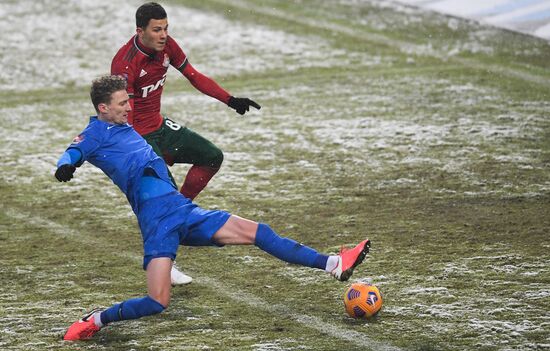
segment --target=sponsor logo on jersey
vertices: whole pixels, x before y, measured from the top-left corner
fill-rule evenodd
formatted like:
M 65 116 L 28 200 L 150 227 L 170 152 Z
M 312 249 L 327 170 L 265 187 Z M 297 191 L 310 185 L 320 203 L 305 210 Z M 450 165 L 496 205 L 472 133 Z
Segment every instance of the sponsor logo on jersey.
M 142 68 L 139 76 L 140 78 L 146 75 L 148 73 L 143 69 Z
M 145 98 L 152 92 L 153 92 L 159 88 L 160 87 L 164 85 L 166 78 L 167 73 L 164 73 L 164 74 L 161 79 L 154 84 L 149 85 L 141 88 L 142 90 L 142 97 Z
M 84 136 L 82 134 L 77 136 L 73 139 L 72 144 L 78 144 L 84 140 Z
M 168 54 L 165 53 L 164 56 L 163 66 L 166 67 L 168 67 L 170 63 L 170 60 Z

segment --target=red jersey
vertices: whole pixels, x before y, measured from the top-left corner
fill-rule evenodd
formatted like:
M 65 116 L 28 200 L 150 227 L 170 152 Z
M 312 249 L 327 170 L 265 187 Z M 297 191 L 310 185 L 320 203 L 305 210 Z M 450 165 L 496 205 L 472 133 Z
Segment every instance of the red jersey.
M 143 46 L 136 34 L 117 52 L 112 61 L 111 74 L 124 76 L 127 80 L 127 91 L 131 99 L 133 111 L 128 115 L 128 121 L 141 136 L 153 132 L 161 126 L 163 119 L 160 113 L 161 103 L 161 97 L 169 65 L 179 70 L 191 83 L 198 90 L 227 104 L 231 95 L 223 89 L 215 82 L 194 69 L 189 63 L 185 54 L 175 40 L 168 36 L 166 44 L 163 50 L 158 52 Z

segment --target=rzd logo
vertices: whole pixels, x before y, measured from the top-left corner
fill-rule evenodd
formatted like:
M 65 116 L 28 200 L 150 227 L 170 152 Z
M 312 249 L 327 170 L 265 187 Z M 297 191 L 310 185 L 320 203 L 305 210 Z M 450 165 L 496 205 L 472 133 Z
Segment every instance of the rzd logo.
M 142 97 L 145 98 L 149 95 L 148 94 L 158 89 L 159 87 L 164 85 L 166 78 L 167 73 L 165 73 L 162 78 L 156 84 L 152 84 L 144 87 L 142 89 Z

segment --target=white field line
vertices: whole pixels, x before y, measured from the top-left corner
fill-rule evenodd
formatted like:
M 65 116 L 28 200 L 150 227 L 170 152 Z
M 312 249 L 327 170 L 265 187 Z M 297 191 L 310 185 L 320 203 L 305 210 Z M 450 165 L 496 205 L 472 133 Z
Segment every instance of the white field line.
M 214 286 L 219 292 L 235 301 L 246 304 L 252 307 L 262 309 L 272 314 L 291 319 L 303 325 L 333 337 L 345 340 L 353 344 L 375 350 L 400 350 L 399 348 L 380 342 L 372 340 L 365 334 L 343 328 L 322 320 L 315 316 L 295 314 L 289 307 L 281 304 L 271 304 L 258 297 L 239 290 L 230 290 L 224 285 L 217 280 L 202 276 L 196 279 L 201 283 L 205 285 Z
M 362 333 L 346 329 L 324 321 L 319 318 L 314 316 L 300 315 L 295 313 L 287 306 L 280 304 L 273 305 L 258 297 L 247 292 L 230 287 L 213 278 L 203 276 L 194 279 L 197 284 L 211 287 L 215 287 L 217 292 L 239 303 L 245 304 L 253 308 L 264 310 L 270 314 L 280 316 L 281 318 L 290 319 L 301 324 L 306 327 L 310 328 L 331 336 L 368 349 L 379 350 L 397 351 L 401 349 L 394 346 L 373 340 L 368 336 Z M 16 220 L 24 221 L 33 225 L 44 229 L 62 237 L 89 245 L 99 244 L 102 240 L 81 233 L 65 225 L 63 225 L 51 220 L 39 217 L 28 212 L 7 208 L 6 214 Z M 129 252 L 116 251 L 109 254 L 121 257 L 138 263 L 142 262 L 143 257 Z
M 484 64 L 474 59 L 470 59 L 450 56 L 442 52 L 427 52 L 416 45 L 403 41 L 393 39 L 380 34 L 359 32 L 353 29 L 340 25 L 332 23 L 324 23 L 272 8 L 262 6 L 240 0 L 214 0 L 223 3 L 228 3 L 234 6 L 247 11 L 253 10 L 254 12 L 294 22 L 323 30 L 328 30 L 346 35 L 355 38 L 393 47 L 399 49 L 401 52 L 414 54 L 418 52 L 422 55 L 429 56 L 449 62 L 455 62 L 468 67 L 504 75 L 510 77 L 545 86 L 550 88 L 550 80 L 544 77 L 513 69 L 508 67 L 498 66 L 494 64 Z

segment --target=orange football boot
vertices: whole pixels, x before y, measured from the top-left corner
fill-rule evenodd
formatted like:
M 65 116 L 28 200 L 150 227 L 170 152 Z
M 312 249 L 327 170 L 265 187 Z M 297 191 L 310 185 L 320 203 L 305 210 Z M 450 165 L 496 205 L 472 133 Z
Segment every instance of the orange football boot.
M 99 311 L 97 309 L 92 311 L 85 316 L 81 319 L 71 325 L 64 336 L 64 340 L 74 341 L 77 340 L 85 340 L 89 339 L 98 332 L 101 328 L 96 325 L 94 319 L 93 314 Z
M 339 254 L 339 258 L 337 266 L 330 273 L 337 279 L 341 281 L 347 281 L 351 276 L 356 266 L 363 262 L 364 259 L 369 251 L 370 245 L 370 240 L 367 239 L 363 241 L 356 246 L 352 249 L 348 249 L 342 248 Z

